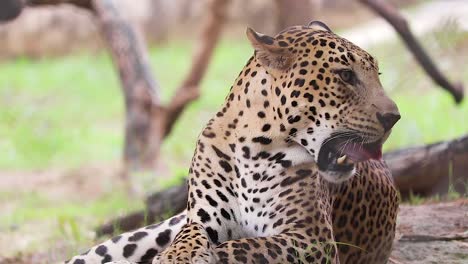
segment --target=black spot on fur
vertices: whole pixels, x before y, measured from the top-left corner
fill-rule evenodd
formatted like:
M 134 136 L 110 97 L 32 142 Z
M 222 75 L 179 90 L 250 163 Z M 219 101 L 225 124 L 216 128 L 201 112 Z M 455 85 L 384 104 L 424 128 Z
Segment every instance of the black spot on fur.
M 266 131 L 270 130 L 271 126 L 270 124 L 265 124 L 264 126 L 263 124 L 262 131 L 264 132 L 268 132 Z
M 294 82 L 295 87 L 296 86 L 303 87 L 303 86 L 305 82 L 305 80 L 301 78 L 297 78 Z
M 303 174 L 301 175 L 300 175 L 292 177 L 288 177 L 283 180 L 280 184 L 283 187 L 285 187 L 293 184 L 304 179 L 304 178 L 310 176 L 307 174 Z
M 105 245 L 101 245 L 97 247 L 95 251 L 96 254 L 100 256 L 104 256 L 107 252 L 108 250 L 106 246 Z
M 201 222 L 204 223 L 209 222 L 211 219 L 210 215 L 202 208 L 198 210 L 197 214 L 200 218 Z
M 322 50 L 318 50 L 317 52 L 316 50 L 315 57 L 317 58 L 321 58 L 322 54 L 323 56 L 323 51 Z
M 127 258 L 133 255 L 134 251 L 136 250 L 137 246 L 136 244 L 128 244 L 124 246 L 123 251 L 123 255 L 126 259 Z
M 230 220 L 231 220 L 231 217 L 229 213 L 223 208 L 221 210 L 221 214 L 225 219 Z
M 143 232 L 142 231 L 134 233 L 131 237 L 129 237 L 128 241 L 130 242 L 134 242 L 138 241 L 148 235 L 148 233 L 147 232 Z
M 140 262 L 144 262 L 142 263 L 148 262 L 148 263 L 158 254 L 158 250 L 152 248 L 146 251 L 146 252 L 141 258 Z
M 211 240 L 214 244 L 218 244 L 219 243 L 218 240 L 218 232 L 210 227 L 207 227 L 206 230 Z
M 232 168 L 230 164 L 224 160 L 220 160 L 219 163 L 219 164 L 223 169 L 226 172 L 231 172 L 232 170 Z
M 164 230 L 166 231 L 160 233 L 156 239 L 156 243 L 161 247 L 165 246 L 170 240 L 172 230 L 168 229 Z
M 107 263 L 112 261 L 112 256 L 108 254 L 106 254 L 103 259 L 102 258 L 101 264 Z
M 263 136 L 259 136 L 261 137 L 256 137 L 251 140 L 255 143 L 259 143 L 265 145 L 267 145 L 271 143 L 272 141 L 271 139 Z
M 169 222 L 169 226 L 173 226 L 177 224 L 187 216 L 184 215 L 180 215 L 180 216 L 172 218 Z
M 218 190 L 216 191 L 218 196 L 222 201 L 227 202 L 229 201 L 225 195 L 221 192 Z
M 114 237 L 110 240 L 114 243 L 117 243 L 122 237 L 120 234 L 119 236 Z
M 228 155 L 224 153 L 215 146 L 213 145 L 212 147 L 218 157 L 224 159 L 229 160 L 231 159 L 229 155 L 228 157 Z
M 212 138 L 216 137 L 216 134 L 210 131 L 204 130 L 202 133 L 203 136 L 208 138 Z

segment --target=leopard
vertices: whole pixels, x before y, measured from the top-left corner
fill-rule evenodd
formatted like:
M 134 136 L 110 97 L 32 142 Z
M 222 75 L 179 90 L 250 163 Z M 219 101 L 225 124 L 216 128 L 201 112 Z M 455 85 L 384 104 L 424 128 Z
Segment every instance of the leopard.
M 322 21 L 313 21 L 307 24 L 289 27 L 272 37 L 247 27 L 246 35 L 255 51 L 234 82 L 220 110 L 215 113 L 198 137 L 188 176 L 188 198 L 186 210 L 164 221 L 113 237 L 66 262 L 70 264 L 113 263 L 300 263 L 343 264 L 362 263 L 379 264 L 388 262 L 394 240 L 399 198 L 388 167 L 382 158 L 382 147 L 400 117 L 398 107 L 383 89 L 377 60 L 367 52 L 346 39 L 337 35 Z

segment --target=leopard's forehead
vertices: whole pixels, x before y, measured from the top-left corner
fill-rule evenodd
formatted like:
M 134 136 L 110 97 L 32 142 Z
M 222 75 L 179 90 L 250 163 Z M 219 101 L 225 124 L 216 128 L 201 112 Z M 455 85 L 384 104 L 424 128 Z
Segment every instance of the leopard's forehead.
M 278 40 L 278 44 L 283 47 L 287 47 L 293 53 L 303 53 L 321 51 L 319 52 L 325 55 L 323 59 L 327 58 L 331 62 L 331 57 L 339 57 L 344 56 L 351 59 L 353 63 L 358 62 L 364 69 L 371 70 L 378 70 L 378 64 L 376 59 L 366 51 L 344 38 L 337 35 L 332 32 L 319 30 L 305 26 L 296 26 L 285 29 L 274 37 Z M 333 58 L 336 62 L 347 64 L 347 60 L 341 60 Z

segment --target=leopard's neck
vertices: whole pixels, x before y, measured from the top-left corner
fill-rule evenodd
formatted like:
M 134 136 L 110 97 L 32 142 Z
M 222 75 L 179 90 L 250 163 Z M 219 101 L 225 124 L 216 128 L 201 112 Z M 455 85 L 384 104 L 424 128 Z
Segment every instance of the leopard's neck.
M 279 175 L 289 168 L 306 164 L 315 169 L 315 163 L 313 157 L 304 147 L 289 139 L 288 135 L 294 130 L 285 121 L 285 114 L 273 106 L 281 105 L 281 99 L 275 93 L 274 77 L 261 67 L 259 67 L 255 59 L 251 58 L 235 81 L 220 111 L 210 120 L 200 136 L 192 163 L 191 171 L 195 172 L 195 168 L 203 164 L 201 160 L 209 160 L 214 163 L 213 158 L 224 160 L 223 165 L 232 179 L 241 178 L 246 175 L 267 170 L 273 175 Z M 201 170 L 195 173 L 203 173 Z

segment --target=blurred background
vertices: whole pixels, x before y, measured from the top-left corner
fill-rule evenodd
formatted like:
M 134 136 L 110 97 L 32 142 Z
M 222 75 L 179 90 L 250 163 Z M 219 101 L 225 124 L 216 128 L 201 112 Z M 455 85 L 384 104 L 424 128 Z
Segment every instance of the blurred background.
M 455 104 L 451 95 L 436 85 L 424 71 L 390 25 L 361 2 L 345 0 L 307 0 L 299 1 L 233 0 L 227 6 L 225 21 L 208 68 L 200 84 L 200 96 L 185 109 L 162 144 L 154 168 L 133 173 L 128 177 L 122 177 L 122 154 L 124 146 L 125 106 L 120 79 L 95 16 L 87 10 L 70 4 L 28 7 L 14 20 L 0 24 L 0 249 L 0 263 L 54 263 L 95 243 L 94 228 L 110 219 L 145 207 L 144 197 L 148 194 L 179 184 L 187 174 L 196 139 L 201 129 L 222 103 L 233 81 L 253 52 L 244 34 L 247 25 L 263 33 L 274 34 L 289 25 L 304 24 L 312 20 L 321 20 L 336 32 L 369 51 L 379 61 L 383 86 L 398 105 L 402 116 L 385 146 L 386 152 L 460 138 L 468 133 L 468 103 Z M 118 11 L 144 38 L 150 67 L 156 81 L 161 102 L 168 103 L 190 69 L 209 1 L 171 0 L 114 0 Z M 407 20 L 414 34 L 441 72 L 450 80 L 468 84 L 468 0 L 392 0 L 387 2 L 397 7 Z M 411 195 L 405 203 L 412 205 L 461 200 L 466 206 L 466 194 L 452 190 L 449 183 L 449 190 L 444 195 L 426 196 Z M 466 177 L 462 183 L 468 191 Z

